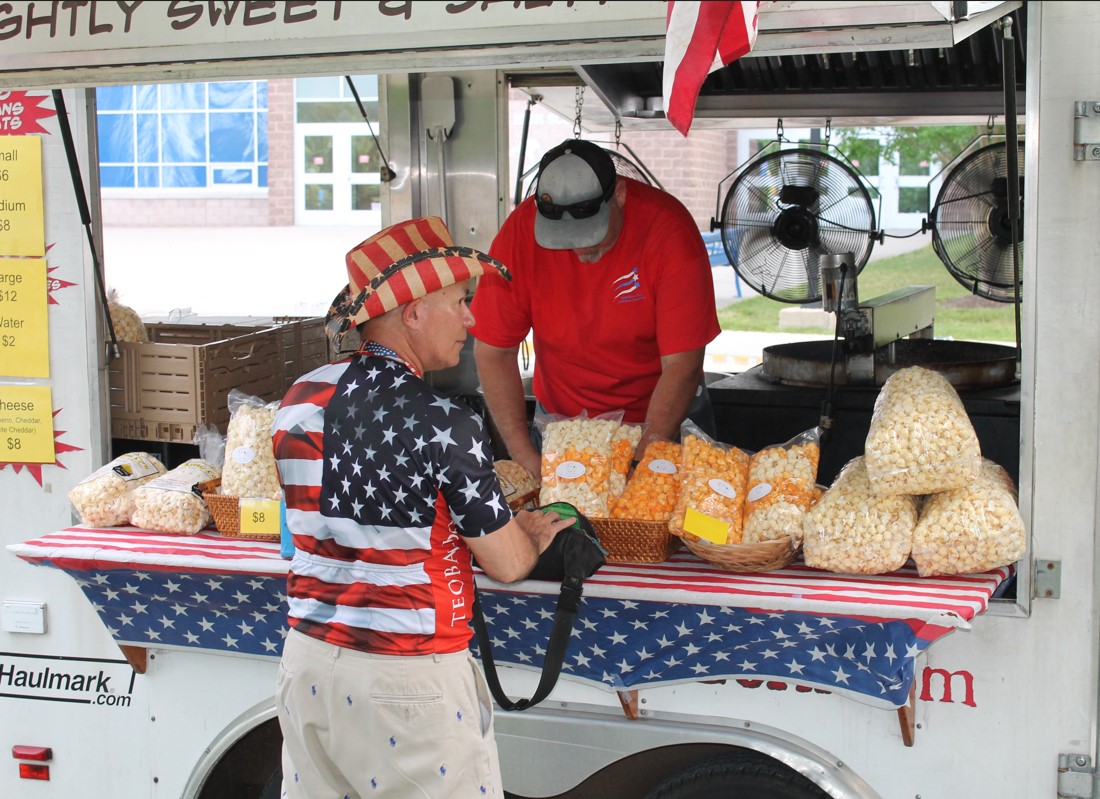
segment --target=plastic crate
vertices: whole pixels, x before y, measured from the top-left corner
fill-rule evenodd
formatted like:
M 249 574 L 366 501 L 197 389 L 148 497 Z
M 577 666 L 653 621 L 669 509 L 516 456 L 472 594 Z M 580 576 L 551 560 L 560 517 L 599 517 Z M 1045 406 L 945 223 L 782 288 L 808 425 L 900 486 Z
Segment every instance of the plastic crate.
M 279 325 L 284 354 L 285 376 L 285 389 L 289 389 L 298 377 L 332 360 L 329 343 L 324 328 L 324 319 L 320 317 L 275 317 L 274 322 Z
M 294 351 L 293 330 L 282 324 L 262 329 L 238 325 L 146 324 L 150 342 L 118 342 L 121 357 L 111 359 L 108 366 L 112 437 L 145 441 L 192 443 L 197 426 L 214 425 L 225 435 L 229 420 L 228 393 L 235 388 L 269 402 L 282 399 L 287 385 L 287 351 Z

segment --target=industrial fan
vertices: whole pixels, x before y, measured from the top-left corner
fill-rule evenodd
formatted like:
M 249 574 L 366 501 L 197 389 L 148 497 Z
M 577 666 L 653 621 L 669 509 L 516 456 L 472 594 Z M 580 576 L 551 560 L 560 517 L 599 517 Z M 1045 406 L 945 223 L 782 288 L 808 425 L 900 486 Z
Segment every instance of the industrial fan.
M 712 228 L 720 226 L 723 245 L 728 259 L 743 280 L 764 297 L 788 303 L 811 303 L 822 299 L 820 260 L 823 255 L 851 252 L 857 275 L 869 259 L 874 243 L 883 234 L 875 232 L 876 212 L 868 185 L 854 167 L 825 151 L 826 147 L 765 150 L 738 168 L 737 175 L 723 203 L 720 219 L 712 223 Z
M 985 143 L 979 138 L 943 169 L 944 178 L 929 217 L 934 251 L 957 281 L 976 295 L 1000 302 L 1015 302 L 1018 294 L 1015 248 L 1022 239 L 1023 183 L 1024 143 L 1018 140 L 1018 170 L 1019 202 L 1016 230 L 1013 234 L 1010 215 L 1008 149 L 1006 141 Z

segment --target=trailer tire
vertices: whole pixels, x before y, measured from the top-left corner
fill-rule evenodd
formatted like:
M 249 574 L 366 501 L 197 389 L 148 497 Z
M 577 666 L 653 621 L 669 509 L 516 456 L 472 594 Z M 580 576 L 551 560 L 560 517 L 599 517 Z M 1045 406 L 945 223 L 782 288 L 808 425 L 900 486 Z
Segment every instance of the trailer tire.
M 282 769 L 280 763 L 275 769 L 269 777 L 260 794 L 258 799 L 279 799 L 281 793 L 282 783 Z
M 649 793 L 644 799 L 829 799 L 829 795 L 799 773 L 766 756 L 744 753 L 723 756 L 703 761 L 668 778 Z

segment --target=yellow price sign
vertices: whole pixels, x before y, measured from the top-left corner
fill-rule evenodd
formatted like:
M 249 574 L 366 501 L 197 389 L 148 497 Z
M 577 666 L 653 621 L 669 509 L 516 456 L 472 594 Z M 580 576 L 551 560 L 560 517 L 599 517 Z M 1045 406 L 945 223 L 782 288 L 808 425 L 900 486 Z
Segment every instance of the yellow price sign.
M 243 498 L 239 501 L 240 513 L 240 531 L 244 533 L 274 535 L 280 535 L 280 502 L 276 500 Z
M 0 385 L 0 463 L 56 463 L 51 390 L 49 386 L 22 386 Z
M 730 523 L 708 515 L 691 508 L 687 508 L 683 525 L 684 531 L 695 535 L 710 542 L 722 545 L 726 545 L 730 527 Z
M 42 156 L 42 142 L 40 136 L 0 136 L 0 255 L 13 256 L 43 256 L 45 251 Z
M 49 378 L 47 267 L 46 259 L 34 258 L 24 259 L 0 258 L 0 376 L 39 378 Z

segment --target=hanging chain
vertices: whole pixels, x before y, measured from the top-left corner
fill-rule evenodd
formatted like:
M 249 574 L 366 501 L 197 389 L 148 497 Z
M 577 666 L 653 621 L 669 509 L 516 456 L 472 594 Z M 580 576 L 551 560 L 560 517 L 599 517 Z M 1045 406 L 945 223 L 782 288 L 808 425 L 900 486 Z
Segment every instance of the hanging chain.
M 576 88 L 575 93 L 575 110 L 576 112 L 573 129 L 574 137 L 578 139 L 581 137 L 581 129 L 582 109 L 584 97 L 584 91 L 586 87 L 582 85 Z
M 831 118 L 827 118 L 826 123 L 824 135 L 824 143 L 828 146 L 831 136 Z
M 987 134 L 991 136 L 993 135 L 995 122 L 995 114 L 990 114 L 987 121 Z
M 621 118 L 616 116 L 614 134 L 615 138 L 615 146 L 617 150 L 620 148 L 620 142 L 622 130 Z
M 780 142 L 784 141 L 784 133 L 783 122 L 781 118 L 777 119 L 776 139 Z

